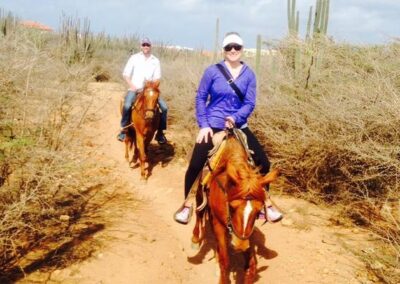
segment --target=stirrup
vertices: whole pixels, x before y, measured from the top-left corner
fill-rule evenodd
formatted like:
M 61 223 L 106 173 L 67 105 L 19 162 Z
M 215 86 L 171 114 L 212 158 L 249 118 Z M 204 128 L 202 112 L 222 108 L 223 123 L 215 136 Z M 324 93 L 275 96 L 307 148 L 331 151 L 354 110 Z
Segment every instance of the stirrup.
M 124 142 L 126 138 L 126 133 L 122 132 L 121 132 L 117 135 L 117 139 L 121 142 Z
M 185 225 L 189 223 L 191 219 L 193 211 L 193 205 L 189 206 L 191 207 L 185 206 L 184 204 L 175 212 L 173 217 L 175 221 L 181 224 L 183 224 Z M 182 212 L 185 208 L 188 208 L 189 211 L 188 216 L 186 220 L 182 220 L 177 217 L 178 214 Z

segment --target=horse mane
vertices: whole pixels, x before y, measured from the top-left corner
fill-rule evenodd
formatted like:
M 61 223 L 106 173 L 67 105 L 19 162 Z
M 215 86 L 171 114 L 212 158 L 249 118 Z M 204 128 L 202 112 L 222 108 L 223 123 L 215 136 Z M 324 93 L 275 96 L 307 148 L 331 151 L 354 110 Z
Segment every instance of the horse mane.
M 160 83 L 160 81 L 158 80 L 154 81 L 146 81 L 144 86 L 143 91 L 147 88 L 153 89 L 158 92 L 160 93 L 159 87 Z
M 160 94 L 159 86 L 160 82 L 161 81 L 157 80 L 155 81 L 146 81 L 142 91 L 138 94 L 138 97 L 135 103 L 135 105 L 137 108 L 141 108 L 141 104 L 142 105 L 145 98 L 144 93 L 147 88 L 152 89 Z
M 247 199 L 251 198 L 263 201 L 265 200 L 265 190 L 260 182 L 262 175 L 260 174 L 258 169 L 253 167 L 248 163 L 247 154 L 240 142 L 235 137 L 228 137 L 226 143 L 225 148 L 222 154 L 220 162 L 214 172 L 215 176 L 220 174 L 226 176 L 227 180 L 231 182 L 233 186 L 228 186 L 226 188 L 229 200 L 243 199 Z

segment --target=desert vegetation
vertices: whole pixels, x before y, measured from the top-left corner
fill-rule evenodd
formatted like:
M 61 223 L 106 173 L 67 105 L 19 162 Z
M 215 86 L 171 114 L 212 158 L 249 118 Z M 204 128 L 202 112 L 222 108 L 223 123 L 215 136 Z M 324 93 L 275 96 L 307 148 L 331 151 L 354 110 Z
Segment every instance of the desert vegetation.
M 258 104 L 250 124 L 264 145 L 274 165 L 282 171 L 284 181 L 275 190 L 336 209 L 336 215 L 332 216 L 332 225 L 357 226 L 372 233 L 375 240 L 373 248 L 359 253 L 369 269 L 384 283 L 399 283 L 400 247 L 400 147 L 400 112 L 398 107 L 400 90 L 400 41 L 395 39 L 383 45 L 359 46 L 336 42 L 325 37 L 304 41 L 292 37 L 267 44 L 278 52 L 259 58 Z M 65 17 L 62 21 L 60 33 L 46 33 L 21 28 L 16 17 L 2 12 L 0 22 L 0 204 L 0 252 L 2 256 L 0 264 L 0 278 L 28 272 L 32 264 L 25 261 L 34 251 L 44 251 L 47 259 L 56 257 L 54 250 L 85 233 L 100 230 L 104 225 L 98 208 L 109 196 L 99 189 L 110 187 L 111 172 L 107 165 L 88 157 L 81 137 L 86 121 L 93 118 L 87 115 L 93 98 L 86 92 L 87 83 L 95 81 L 111 81 L 122 82 L 119 73 L 130 53 L 138 46 L 136 38 L 112 38 L 104 34 L 93 35 L 90 31 L 90 22 Z M 198 51 L 182 51 L 165 49 L 160 42 L 152 51 L 161 59 L 163 70 L 162 93 L 170 108 L 170 126 L 180 134 L 175 153 L 184 159 L 191 149 L 195 132 L 194 99 L 197 85 L 204 68 L 214 60 Z M 256 63 L 252 57 L 245 61 L 253 67 Z
M 100 205 L 113 197 L 110 172 L 107 164 L 89 158 L 84 142 L 79 137 L 86 120 L 92 119 L 88 114 L 93 98 L 86 92 L 87 82 L 94 81 L 97 75 L 107 76 L 92 59 L 77 46 L 67 46 L 62 36 L 23 28 L 18 25 L 18 19 L 11 14 L 1 17 L 0 52 L 0 98 L 1 102 L 0 117 L 0 213 L 0 282 L 18 279 L 45 261 L 58 258 L 79 240 L 105 227 L 101 215 Z M 105 186 L 112 190 L 107 193 L 102 190 Z

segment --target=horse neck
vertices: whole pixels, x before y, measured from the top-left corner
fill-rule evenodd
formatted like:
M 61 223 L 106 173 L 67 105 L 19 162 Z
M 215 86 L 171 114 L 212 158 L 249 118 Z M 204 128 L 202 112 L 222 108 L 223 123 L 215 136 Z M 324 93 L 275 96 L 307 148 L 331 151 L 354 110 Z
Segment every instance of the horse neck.
M 226 185 L 228 198 L 230 200 L 250 197 L 258 199 L 264 199 L 264 191 L 261 187 L 259 182 L 261 175 L 248 163 L 247 154 L 240 142 L 233 138 L 228 138 L 226 148 L 221 158 L 221 162 L 217 168 L 216 172 L 220 179 L 223 180 Z M 233 177 L 235 180 L 236 186 L 229 186 L 229 180 Z

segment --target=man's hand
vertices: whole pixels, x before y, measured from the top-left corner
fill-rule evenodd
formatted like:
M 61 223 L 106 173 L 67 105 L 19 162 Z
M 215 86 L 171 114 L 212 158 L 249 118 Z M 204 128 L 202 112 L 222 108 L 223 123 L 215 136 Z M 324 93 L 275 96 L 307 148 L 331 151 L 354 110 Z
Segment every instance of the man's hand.
M 129 89 L 127 90 L 131 91 L 136 92 L 137 90 L 136 86 L 131 83 L 130 85 L 129 83 Z
M 225 127 L 229 129 L 234 128 L 235 126 L 235 121 L 233 117 L 229 116 L 227 118 L 226 116 L 225 123 Z
M 208 139 L 209 135 L 212 139 L 213 133 L 213 132 L 211 128 L 209 127 L 204 127 L 206 128 L 201 128 L 196 139 L 197 144 L 198 143 L 202 143 L 202 142 L 204 138 L 205 143 L 209 142 L 208 141 Z
M 130 77 L 128 76 L 123 76 L 128 85 L 129 86 L 128 91 L 131 91 L 136 92 L 137 91 L 137 87 L 133 84 Z

